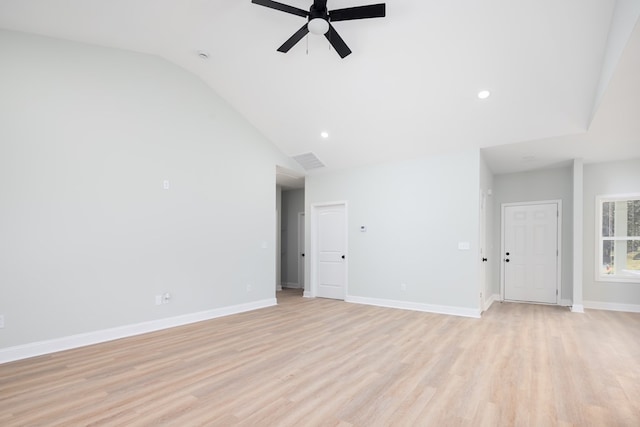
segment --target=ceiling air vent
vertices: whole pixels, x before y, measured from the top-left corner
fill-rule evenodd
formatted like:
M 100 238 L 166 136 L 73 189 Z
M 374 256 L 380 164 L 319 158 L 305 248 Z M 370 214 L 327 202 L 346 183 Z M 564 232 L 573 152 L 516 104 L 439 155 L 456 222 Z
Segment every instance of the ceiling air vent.
M 320 168 L 325 166 L 316 156 L 314 153 L 309 152 L 291 157 L 295 160 L 306 170 L 312 170 L 310 169 Z

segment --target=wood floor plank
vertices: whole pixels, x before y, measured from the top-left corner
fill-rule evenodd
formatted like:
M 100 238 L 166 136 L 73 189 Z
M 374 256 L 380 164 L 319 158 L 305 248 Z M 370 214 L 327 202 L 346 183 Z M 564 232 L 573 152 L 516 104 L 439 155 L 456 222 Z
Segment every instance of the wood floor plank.
M 578 315 L 560 307 L 496 302 L 481 320 L 351 304 L 340 301 L 302 298 L 300 290 L 279 291 L 277 306 L 73 350 L 0 365 L 0 426 L 234 426 L 412 426 L 416 425 L 511 426 L 573 426 L 606 425 L 640 426 L 640 314 L 590 310 Z

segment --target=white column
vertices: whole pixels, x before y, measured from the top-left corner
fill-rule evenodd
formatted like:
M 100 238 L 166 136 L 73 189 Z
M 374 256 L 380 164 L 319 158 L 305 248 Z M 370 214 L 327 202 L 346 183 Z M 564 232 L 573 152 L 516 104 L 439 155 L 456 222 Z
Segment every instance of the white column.
M 573 166 L 573 293 L 572 312 L 584 313 L 583 298 L 583 209 L 584 204 L 583 195 L 583 159 L 574 159 Z

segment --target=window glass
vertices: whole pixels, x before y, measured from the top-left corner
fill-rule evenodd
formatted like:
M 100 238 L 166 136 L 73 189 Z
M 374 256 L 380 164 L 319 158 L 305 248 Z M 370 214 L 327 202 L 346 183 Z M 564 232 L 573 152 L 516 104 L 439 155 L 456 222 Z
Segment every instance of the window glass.
M 599 224 L 599 236 L 598 255 L 599 261 L 598 276 L 600 280 L 609 280 L 640 281 L 640 194 L 624 197 L 603 196 L 598 198 L 599 214 L 598 220 Z

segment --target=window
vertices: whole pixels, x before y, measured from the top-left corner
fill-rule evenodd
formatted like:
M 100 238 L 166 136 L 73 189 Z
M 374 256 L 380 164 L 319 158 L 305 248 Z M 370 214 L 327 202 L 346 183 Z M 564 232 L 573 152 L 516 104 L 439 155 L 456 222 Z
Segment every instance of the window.
M 597 196 L 597 208 L 598 214 L 596 218 L 599 237 L 597 249 L 597 280 L 608 281 L 640 282 L 640 194 L 613 196 Z

